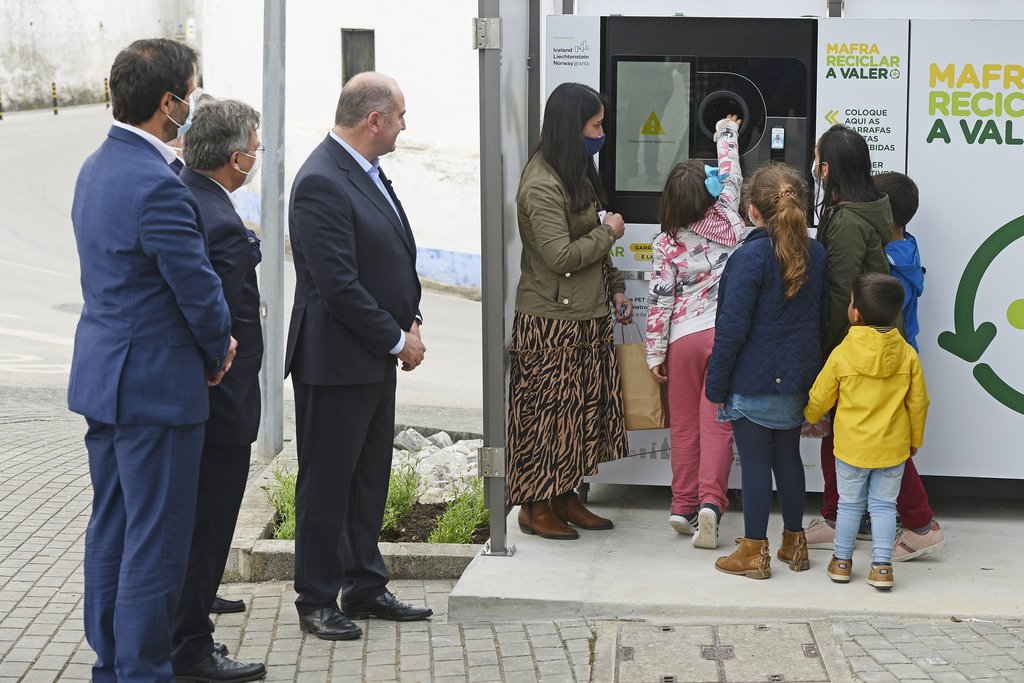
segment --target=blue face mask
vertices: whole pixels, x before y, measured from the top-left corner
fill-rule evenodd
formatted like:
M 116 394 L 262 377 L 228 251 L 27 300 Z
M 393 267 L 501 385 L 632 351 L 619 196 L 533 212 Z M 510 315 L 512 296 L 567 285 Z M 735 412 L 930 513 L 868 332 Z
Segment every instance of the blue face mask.
M 597 138 L 583 137 L 584 148 L 588 156 L 592 156 L 600 151 L 605 143 L 606 135 L 602 135 Z
M 176 120 L 168 115 L 168 117 L 174 124 L 179 126 L 176 138 L 182 138 L 191 126 L 196 106 L 197 97 L 194 95 L 189 97 L 188 101 L 182 99 L 171 93 L 174 98 L 183 103 L 188 104 L 189 110 L 186 118 L 184 122 L 179 124 Z

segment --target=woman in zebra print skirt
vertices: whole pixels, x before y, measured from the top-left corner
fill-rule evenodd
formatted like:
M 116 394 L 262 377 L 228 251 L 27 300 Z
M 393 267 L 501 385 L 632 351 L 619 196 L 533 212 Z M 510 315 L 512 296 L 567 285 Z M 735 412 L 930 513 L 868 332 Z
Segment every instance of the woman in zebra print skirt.
M 547 102 L 541 138 L 523 172 L 517 197 L 518 222 L 523 248 L 512 335 L 509 395 L 508 478 L 510 502 L 521 505 L 518 520 L 522 532 L 555 539 L 576 539 L 579 533 L 567 523 L 583 529 L 611 529 L 613 523 L 588 511 L 575 491 L 585 476 L 596 473 L 598 464 L 628 455 L 618 373 L 614 353 L 608 301 L 613 302 L 616 319 L 626 324 L 632 320 L 632 304 L 625 294 L 623 277 L 609 262 L 608 251 L 625 230 L 621 214 L 598 214 L 605 195 L 592 158 L 603 143 L 603 96 L 587 86 L 570 82 L 555 88 Z

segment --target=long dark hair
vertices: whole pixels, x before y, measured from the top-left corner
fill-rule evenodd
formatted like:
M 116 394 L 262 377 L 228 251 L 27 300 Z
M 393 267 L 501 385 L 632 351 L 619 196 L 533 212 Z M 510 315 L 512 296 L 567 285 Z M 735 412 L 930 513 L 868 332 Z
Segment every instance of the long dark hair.
M 872 182 L 870 152 L 866 141 L 857 131 L 837 123 L 823 133 L 817 144 L 819 163 L 828 164 L 828 176 L 822 181 L 823 193 L 821 208 L 823 218 L 832 207 L 843 202 L 871 202 L 880 199 L 881 195 Z
M 587 85 L 576 83 L 564 83 L 555 88 L 546 103 L 540 139 L 532 154 L 540 153 L 555 172 L 567 190 L 570 200 L 570 211 L 578 212 L 589 206 L 596 198 L 602 205 L 606 201 L 602 184 L 596 168 L 590 156 L 586 154 L 583 143 L 583 129 L 587 121 L 599 113 L 605 103 L 605 97 Z

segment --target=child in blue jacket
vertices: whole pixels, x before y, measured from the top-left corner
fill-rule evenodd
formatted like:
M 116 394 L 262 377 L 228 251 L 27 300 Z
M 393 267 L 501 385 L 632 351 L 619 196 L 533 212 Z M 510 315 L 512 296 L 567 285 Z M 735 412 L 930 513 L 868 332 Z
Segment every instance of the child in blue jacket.
M 805 498 L 804 470 L 799 451 L 800 433 L 807 393 L 822 365 L 822 338 L 828 316 L 827 254 L 822 244 L 809 238 L 807 226 L 806 184 L 795 169 L 783 164 L 769 164 L 757 170 L 749 182 L 749 216 L 755 227 L 727 262 L 720 284 L 714 345 L 707 369 L 706 398 L 720 407 L 720 419 L 730 420 L 742 467 L 744 533 L 735 552 L 716 561 L 717 570 L 760 580 L 771 575 L 767 533 L 774 473 L 783 519 L 783 540 L 776 556 L 796 572 L 810 568 L 802 520 Z
M 916 337 L 920 329 L 917 315 L 918 301 L 924 290 L 924 272 L 916 239 L 905 228 L 916 213 L 919 205 L 919 193 L 915 182 L 905 174 L 896 172 L 887 172 L 874 176 L 873 180 L 875 187 L 884 194 L 888 195 L 893 217 L 893 227 L 891 241 L 884 247 L 892 275 L 903 284 L 905 294 L 902 308 L 907 342 L 918 352 Z

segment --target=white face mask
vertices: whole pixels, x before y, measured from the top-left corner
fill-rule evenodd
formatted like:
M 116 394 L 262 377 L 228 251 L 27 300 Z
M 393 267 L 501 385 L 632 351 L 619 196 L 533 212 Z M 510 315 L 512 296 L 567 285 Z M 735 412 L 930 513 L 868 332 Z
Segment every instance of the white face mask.
M 245 152 L 240 153 L 254 159 L 254 163 L 248 172 L 241 170 L 236 164 L 236 170 L 246 176 L 242 183 L 243 186 L 248 184 L 258 172 L 261 166 L 262 154 L 253 155 Z

